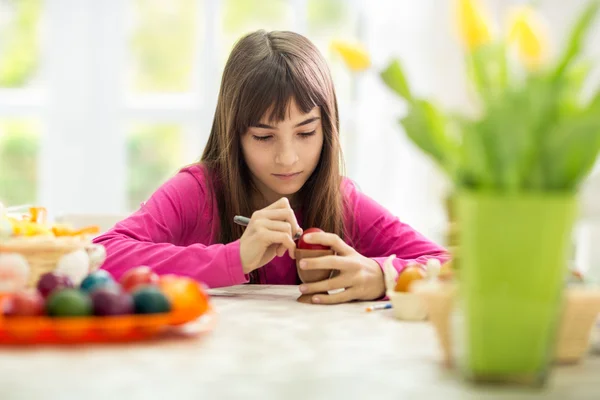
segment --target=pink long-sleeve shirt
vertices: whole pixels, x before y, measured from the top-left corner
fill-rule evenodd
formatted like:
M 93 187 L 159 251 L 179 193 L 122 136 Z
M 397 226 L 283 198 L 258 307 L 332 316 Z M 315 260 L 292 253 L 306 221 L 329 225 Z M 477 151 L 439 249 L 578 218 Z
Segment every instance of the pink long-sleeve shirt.
M 106 269 L 117 279 L 130 268 L 143 265 L 150 266 L 158 275 L 172 273 L 191 277 L 213 288 L 247 283 L 250 277 L 243 273 L 239 240 L 225 244 L 216 242 L 220 225 L 216 202 L 208 188 L 207 173 L 202 166 L 191 166 L 182 170 L 166 182 L 132 215 L 116 224 L 111 230 L 95 238 L 94 242 L 106 246 L 107 258 L 102 268 Z M 346 242 L 350 244 L 362 255 L 374 259 L 381 267 L 388 256 L 395 254 L 394 267 L 400 272 L 412 260 L 423 264 L 430 258 L 436 258 L 443 262 L 449 258 L 446 251 L 401 221 L 376 202 L 358 190 L 350 180 L 344 179 L 342 187 L 343 195 L 347 197 L 349 206 L 345 211 L 345 222 L 349 228 Z M 259 284 L 298 284 L 298 278 L 294 260 L 287 254 L 275 258 L 259 270 Z M 296 217 L 301 221 L 300 215 L 296 212 Z

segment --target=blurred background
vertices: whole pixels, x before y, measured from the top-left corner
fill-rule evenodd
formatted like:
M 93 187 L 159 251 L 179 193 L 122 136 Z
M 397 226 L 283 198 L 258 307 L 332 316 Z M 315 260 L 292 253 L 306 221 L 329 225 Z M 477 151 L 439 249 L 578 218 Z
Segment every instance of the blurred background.
M 0 201 L 6 205 L 33 204 L 46 206 L 51 215 L 125 215 L 138 207 L 160 185 L 184 165 L 198 160 L 206 141 L 212 121 L 223 66 L 235 40 L 254 29 L 293 30 L 307 36 L 320 48 L 330 64 L 338 95 L 347 175 L 358 183 L 359 187 L 409 224 L 442 243 L 446 218 L 444 203 L 447 184 L 433 164 L 405 138 L 397 121 L 402 113 L 402 103 L 383 86 L 377 74 L 393 57 L 401 58 L 416 92 L 433 96 L 448 107 L 462 107 L 468 104 L 462 55 L 453 30 L 452 0 L 441 0 L 102 0 L 0 0 Z M 585 1 L 546 0 L 539 2 L 557 45 Z M 374 69 L 358 74 L 350 72 L 328 46 L 333 38 L 364 43 L 372 57 Z M 520 1 L 490 0 L 486 2 L 501 27 L 508 7 Z M 600 174 L 596 173 L 588 185 L 589 210 L 600 200 Z M 596 26 L 587 54 L 600 57 L 600 26 Z

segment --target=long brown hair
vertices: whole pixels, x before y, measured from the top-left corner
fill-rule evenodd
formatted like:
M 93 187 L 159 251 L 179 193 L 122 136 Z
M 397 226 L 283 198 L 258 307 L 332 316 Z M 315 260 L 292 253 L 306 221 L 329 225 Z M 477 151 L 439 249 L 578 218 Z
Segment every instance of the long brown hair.
M 225 66 L 211 132 L 201 160 L 208 170 L 213 181 L 212 185 L 219 210 L 220 224 L 219 243 L 227 243 L 240 239 L 244 229 L 233 223 L 233 216 L 238 215 L 250 216 L 253 212 L 252 194 L 255 189 L 243 156 L 240 138 L 250 126 L 256 126 L 265 114 L 270 111 L 269 120 L 275 123 L 284 120 L 290 102 L 293 98 L 302 112 L 307 113 L 315 107 L 320 107 L 324 139 L 320 159 L 314 172 L 296 195 L 301 207 L 302 219 L 299 223 L 304 228 L 317 227 L 344 237 L 343 200 L 340 189 L 343 165 L 339 136 L 339 122 L 337 101 L 332 79 L 326 62 L 318 50 L 307 38 L 293 32 L 260 30 L 242 37 L 234 47 Z

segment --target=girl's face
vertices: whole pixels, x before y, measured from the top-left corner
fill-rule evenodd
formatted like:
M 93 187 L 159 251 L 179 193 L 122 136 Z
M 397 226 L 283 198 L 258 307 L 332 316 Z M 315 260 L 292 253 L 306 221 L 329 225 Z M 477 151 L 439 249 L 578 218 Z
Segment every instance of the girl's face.
M 265 115 L 257 126 L 250 127 L 246 133 L 242 135 L 241 142 L 243 154 L 255 184 L 261 193 L 270 204 L 282 197 L 288 197 L 291 201 L 295 193 L 299 191 L 311 175 L 318 164 L 323 144 L 323 136 L 320 110 L 317 106 L 305 115 L 297 106 L 296 102 L 291 99 L 286 119 L 278 123 L 269 122 Z

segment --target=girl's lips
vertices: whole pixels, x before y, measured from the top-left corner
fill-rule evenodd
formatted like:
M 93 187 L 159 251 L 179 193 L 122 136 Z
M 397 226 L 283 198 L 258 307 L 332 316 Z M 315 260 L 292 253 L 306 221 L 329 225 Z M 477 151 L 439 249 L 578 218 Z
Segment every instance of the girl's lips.
M 288 180 L 292 179 L 296 177 L 301 173 L 299 172 L 295 173 L 289 174 L 272 174 L 277 178 L 283 180 Z

